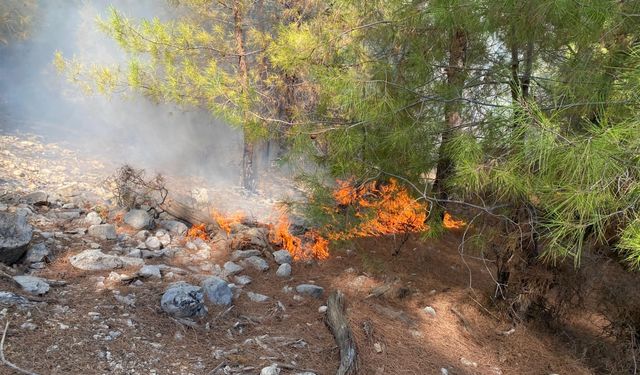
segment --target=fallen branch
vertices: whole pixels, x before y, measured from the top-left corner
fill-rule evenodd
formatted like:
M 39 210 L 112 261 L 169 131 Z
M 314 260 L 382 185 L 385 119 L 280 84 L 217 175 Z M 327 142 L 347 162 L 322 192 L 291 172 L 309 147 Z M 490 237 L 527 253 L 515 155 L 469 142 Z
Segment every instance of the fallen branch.
M 357 368 L 357 354 L 352 332 L 348 324 L 345 307 L 345 298 L 343 293 L 339 290 L 332 293 L 328 300 L 327 306 L 326 323 L 329 327 L 340 350 L 340 365 L 337 371 L 336 375 L 356 374 Z
M 166 199 L 159 207 L 172 216 L 185 221 L 193 225 L 197 225 L 204 224 L 214 230 L 218 231 L 220 228 L 217 222 L 208 212 L 197 210 L 173 199 Z
M 5 365 L 20 373 L 30 375 L 39 375 L 35 373 L 21 368 L 10 362 L 5 358 L 4 353 L 4 344 L 9 325 L 9 321 L 7 321 L 4 330 L 2 337 L 0 341 L 0 359 L 4 365 Z

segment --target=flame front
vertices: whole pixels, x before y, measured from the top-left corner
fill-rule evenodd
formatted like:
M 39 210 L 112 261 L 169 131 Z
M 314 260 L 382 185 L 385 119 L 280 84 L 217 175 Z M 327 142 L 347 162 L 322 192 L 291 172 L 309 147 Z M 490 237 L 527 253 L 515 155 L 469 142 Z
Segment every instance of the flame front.
M 427 206 L 417 201 L 411 197 L 407 190 L 394 179 L 390 179 L 388 183 L 384 183 L 376 181 L 371 181 L 361 185 L 355 186 L 352 180 L 338 181 L 338 187 L 334 190 L 333 197 L 338 206 L 334 210 L 336 214 L 351 208 L 358 222 L 355 226 L 347 230 L 339 231 L 334 231 L 329 235 L 329 239 L 342 240 L 360 237 L 376 236 L 393 234 L 422 232 L 430 229 L 426 223 L 427 215 Z
M 228 234 L 230 233 L 233 225 L 241 223 L 246 216 L 243 212 L 239 211 L 235 213 L 228 217 L 224 216 L 219 212 L 215 210 L 211 210 L 211 215 L 216 221 L 219 226 L 223 230 Z
M 328 245 L 328 241 L 315 231 L 309 231 L 300 238 L 290 233 L 290 221 L 287 213 L 282 213 L 277 223 L 271 232 L 271 242 L 281 246 L 289 252 L 295 260 L 299 260 L 312 258 L 319 259 L 325 259 L 329 257 Z
M 205 241 L 209 240 L 208 233 L 207 235 L 205 224 L 200 224 L 196 225 L 193 225 L 187 232 L 186 238 L 188 239 L 192 239 L 199 238 Z

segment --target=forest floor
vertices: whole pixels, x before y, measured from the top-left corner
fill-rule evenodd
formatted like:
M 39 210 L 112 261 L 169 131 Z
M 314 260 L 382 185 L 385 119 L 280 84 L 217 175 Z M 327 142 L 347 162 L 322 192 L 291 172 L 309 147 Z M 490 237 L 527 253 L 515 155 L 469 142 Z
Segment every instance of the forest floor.
M 331 291 L 338 289 L 346 294 L 347 312 L 359 352 L 359 373 L 365 375 L 402 374 L 528 374 L 535 375 L 594 374 L 580 350 L 579 340 L 600 339 L 603 319 L 587 311 L 575 316 L 565 330 L 553 330 L 540 322 L 514 324 L 491 305 L 489 297 L 494 285 L 490 270 L 483 261 L 459 254 L 462 230 L 449 231 L 440 238 L 421 240 L 414 236 L 403 246 L 398 256 L 393 255 L 397 241 L 393 238 L 367 238 L 338 244 L 331 248 L 331 258 L 317 262 L 293 262 L 291 278 L 277 277 L 274 272 L 244 271 L 254 281 L 243 289 L 270 296 L 268 303 L 253 302 L 244 291 L 235 298 L 231 308 L 210 306 L 208 315 L 190 324 L 174 319 L 160 308 L 161 295 L 171 281 L 182 280 L 196 282 L 207 268 L 170 278 L 146 279 L 138 284 L 117 279 L 118 274 L 133 274 L 136 270 L 118 269 L 115 277 L 111 271 L 83 271 L 73 267 L 68 259 L 93 244 L 85 236 L 73 234 L 78 222 L 37 220 L 32 223 L 39 232 L 60 234 L 54 254 L 43 269 L 28 269 L 26 265 L 18 265 L 6 272 L 27 273 L 48 279 L 64 281 L 65 286 L 55 286 L 42 297 L 28 296 L 7 277 L 0 278 L 0 290 L 25 296 L 29 303 L 0 308 L 0 327 L 9 322 L 3 349 L 5 358 L 19 367 L 40 374 L 259 374 L 263 367 L 278 362 L 283 374 L 334 374 L 339 361 L 337 347 L 319 309 Z M 72 184 L 76 197 L 83 190 L 98 197 L 105 193 L 101 178 L 104 174 L 113 172 L 107 164 L 73 156 L 73 152 L 37 139 L 0 135 L 0 189 L 6 194 L 22 194 L 43 189 L 56 190 L 60 194 Z M 298 296 L 285 288 L 302 283 L 312 283 L 325 288 L 322 299 Z M 231 249 L 211 243 L 212 253 L 208 263 L 222 265 L 230 258 Z M 172 259 L 149 259 L 147 263 L 190 269 Z M 48 212 L 45 207 L 31 207 L 35 218 Z M 116 248 L 113 241 L 96 241 L 102 249 Z M 0 366 L 0 374 L 16 373 L 5 366 Z M 127 234 L 127 228 L 118 226 L 118 234 Z M 54 179 L 62 182 L 54 187 Z

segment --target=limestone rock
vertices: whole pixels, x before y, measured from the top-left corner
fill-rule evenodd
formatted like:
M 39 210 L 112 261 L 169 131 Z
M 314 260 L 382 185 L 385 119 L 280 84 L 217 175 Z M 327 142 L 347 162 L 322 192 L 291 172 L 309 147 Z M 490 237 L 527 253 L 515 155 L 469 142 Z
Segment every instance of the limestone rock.
M 115 226 L 111 224 L 100 224 L 98 225 L 94 225 L 90 226 L 88 230 L 88 234 L 93 237 L 105 240 L 113 240 L 117 238 Z
M 77 268 L 90 271 L 105 270 L 110 270 L 132 266 L 142 266 L 144 263 L 143 259 L 130 257 L 107 254 L 102 253 L 102 251 L 98 249 L 89 249 L 69 258 L 71 265 Z
M 24 259 L 24 263 L 36 263 L 44 261 L 50 254 L 50 250 L 47 247 L 45 243 L 40 243 L 30 246 Z
M 91 211 L 93 212 L 89 212 L 85 218 L 85 223 L 87 223 L 89 225 L 98 225 L 102 223 L 102 219 L 98 213 Z
M 251 292 L 247 292 L 247 295 L 251 301 L 260 303 L 268 301 L 270 298 L 271 297 L 262 294 Z
M 124 222 L 131 227 L 138 230 L 142 229 L 146 229 L 151 225 L 152 219 L 148 212 L 144 210 L 138 209 L 133 209 L 126 213 L 124 217 Z

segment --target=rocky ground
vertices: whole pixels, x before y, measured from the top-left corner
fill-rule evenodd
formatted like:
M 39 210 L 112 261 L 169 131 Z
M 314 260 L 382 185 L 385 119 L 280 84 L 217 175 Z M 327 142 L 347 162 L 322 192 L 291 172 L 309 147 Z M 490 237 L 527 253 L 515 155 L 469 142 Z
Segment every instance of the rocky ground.
M 89 161 L 57 145 L 45 144 L 40 139 L 6 135 L 1 138 L 0 181 L 0 259 L 5 265 L 2 276 L 7 291 L 0 293 L 1 317 L 9 323 L 5 354 L 23 368 L 44 373 L 127 373 L 216 374 L 251 373 L 276 374 L 283 370 L 289 373 L 310 374 L 325 367 L 304 371 L 320 363 L 318 353 L 331 352 L 330 335 L 322 325 L 321 307 L 325 296 L 324 289 L 310 280 L 292 275 L 292 260 L 287 251 L 270 247 L 267 228 L 235 224 L 230 233 L 220 230 L 207 240 L 185 237 L 188 225 L 165 214 L 158 214 L 150 208 L 123 210 L 115 206 L 105 180 L 113 169 L 97 161 Z M 312 319 L 293 319 L 297 308 L 313 311 Z M 36 345 L 31 352 L 20 351 L 22 344 Z M 208 193 L 201 188 L 196 202 Z M 253 207 L 270 204 L 254 200 Z M 76 361 L 73 354 L 80 351 L 84 354 Z M 199 348 L 192 351 L 193 339 Z
M 0 374 L 15 374 L 8 364 L 39 374 L 299 374 L 335 374 L 340 353 L 324 321 L 327 297 L 334 289 L 344 290 L 348 301 L 348 313 L 358 349 L 361 375 L 404 374 L 592 374 L 561 338 L 525 325 L 513 327 L 482 305 L 486 302 L 475 290 L 491 290 L 491 276 L 479 260 L 459 258 L 460 233 L 448 233 L 442 240 L 407 241 L 399 256 L 391 255 L 397 247 L 395 238 L 367 239 L 332 246 L 330 259 L 323 262 L 293 262 L 290 256 L 269 241 L 268 228 L 253 216 L 248 222 L 234 224 L 229 232 L 216 230 L 205 240 L 186 236 L 187 224 L 143 205 L 132 209 L 118 208 L 106 179 L 118 166 L 88 158 L 34 137 L 0 134 L 0 322 L 6 336 L 0 348 L 5 358 Z M 232 189 L 222 192 L 195 179 L 169 178 L 176 190 L 201 205 L 226 205 L 228 211 L 241 196 Z M 275 200 L 267 193 L 240 203 L 259 213 L 273 213 Z

